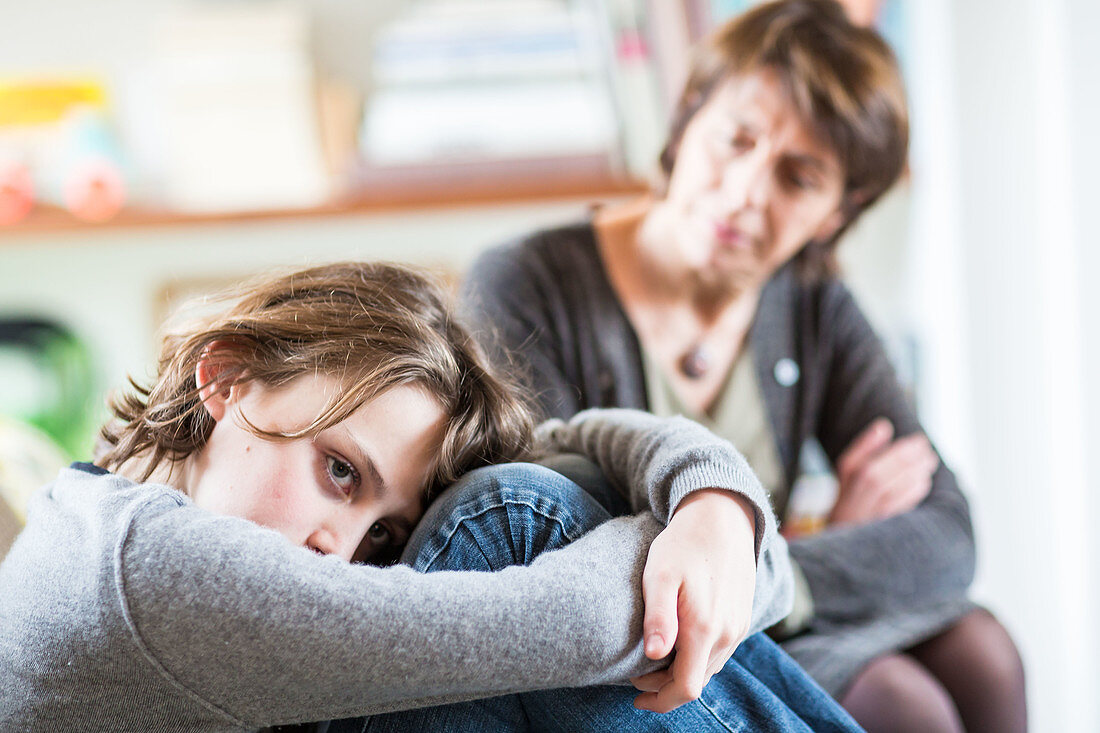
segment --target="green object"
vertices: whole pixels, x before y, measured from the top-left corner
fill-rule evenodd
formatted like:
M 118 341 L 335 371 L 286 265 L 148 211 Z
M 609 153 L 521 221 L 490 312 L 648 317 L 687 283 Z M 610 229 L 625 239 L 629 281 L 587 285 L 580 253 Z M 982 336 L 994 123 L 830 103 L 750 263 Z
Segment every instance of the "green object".
M 0 383 L 4 386 L 0 394 L 0 412 L 27 422 L 48 435 L 72 457 L 87 458 L 94 439 L 93 404 L 95 393 L 95 376 L 88 348 L 70 329 L 54 321 L 42 318 L 9 318 L 0 319 Z

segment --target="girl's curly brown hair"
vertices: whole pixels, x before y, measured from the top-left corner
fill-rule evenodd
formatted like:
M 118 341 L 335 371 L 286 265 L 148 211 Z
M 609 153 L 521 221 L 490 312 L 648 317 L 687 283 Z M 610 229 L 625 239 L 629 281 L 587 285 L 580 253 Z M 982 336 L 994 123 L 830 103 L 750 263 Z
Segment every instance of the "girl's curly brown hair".
M 336 377 L 343 387 L 313 422 L 292 433 L 273 434 L 253 428 L 257 433 L 274 440 L 311 436 L 344 420 L 365 402 L 396 385 L 418 385 L 439 402 L 448 418 L 442 449 L 428 489 L 429 496 L 474 467 L 518 459 L 530 448 L 533 420 L 531 409 L 511 380 L 493 366 L 466 328 L 456 321 L 442 288 L 424 275 L 398 264 L 343 262 L 263 278 L 244 286 L 225 311 L 165 334 L 155 380 L 147 387 L 130 378 L 131 389 L 109 401 L 115 418 L 100 430 L 106 450 L 96 462 L 113 471 L 132 458 L 144 458 L 144 481 L 166 460 L 172 467 L 204 446 L 215 423 L 203 406 L 195 371 L 200 358 L 216 359 L 217 391 L 251 380 L 276 389 L 300 376 L 315 373 Z

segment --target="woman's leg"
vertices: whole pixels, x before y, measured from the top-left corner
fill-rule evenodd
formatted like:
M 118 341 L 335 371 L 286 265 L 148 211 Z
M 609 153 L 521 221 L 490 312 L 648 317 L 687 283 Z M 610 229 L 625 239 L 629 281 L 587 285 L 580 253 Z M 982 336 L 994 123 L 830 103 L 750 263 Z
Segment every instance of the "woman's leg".
M 889 654 L 874 660 L 859 673 L 846 693 L 841 696 L 841 703 L 857 722 L 870 733 L 961 733 L 964 729 L 950 694 L 925 667 L 906 654 Z
M 495 730 L 651 730 L 674 731 L 734 730 L 771 731 L 818 730 L 854 730 L 854 724 L 782 651 L 763 636 L 747 640 L 725 669 L 714 677 L 701 699 L 664 716 L 636 710 L 631 703 L 637 692 L 626 685 L 540 691 L 332 723 L 329 733 L 346 731 Z M 473 471 L 434 503 L 411 539 L 403 560 L 419 570 L 496 570 L 513 564 L 527 564 L 542 552 L 566 545 L 610 517 L 605 508 L 571 480 L 544 467 L 530 464 L 512 464 Z M 798 707 L 797 712 L 785 702 L 788 698 Z M 613 502 L 615 497 L 601 496 L 601 500 Z
M 976 610 L 939 634 L 901 654 L 889 655 L 874 661 L 864 669 L 841 699 L 843 705 L 867 731 L 982 731 L 1007 732 L 1026 731 L 1027 723 L 1023 665 L 1015 646 L 1004 627 L 988 611 Z
M 908 652 L 936 677 L 953 699 L 967 731 L 990 731 L 1013 733 L 1027 729 L 1024 669 L 1020 656 L 1006 629 L 987 610 L 979 609 L 972 612 L 944 632 L 912 648 Z

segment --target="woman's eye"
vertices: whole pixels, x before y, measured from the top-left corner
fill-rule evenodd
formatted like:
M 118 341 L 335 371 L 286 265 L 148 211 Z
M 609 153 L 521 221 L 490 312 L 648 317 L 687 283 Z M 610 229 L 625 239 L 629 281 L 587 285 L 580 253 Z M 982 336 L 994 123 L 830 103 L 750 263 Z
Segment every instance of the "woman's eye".
M 787 178 L 791 187 L 802 190 L 812 190 L 817 188 L 817 181 L 813 177 L 795 172 L 788 174 Z
M 729 143 L 729 146 L 732 151 L 736 153 L 745 153 L 753 147 L 753 142 L 749 137 L 738 135 L 732 138 Z
M 357 483 L 357 476 L 355 470 L 351 465 L 332 456 L 326 458 L 329 474 L 336 486 L 340 488 L 345 494 L 350 494 L 351 490 L 354 489 Z
M 367 535 L 371 542 L 377 545 L 389 545 L 392 541 L 392 536 L 390 532 L 384 524 L 377 522 L 369 528 Z

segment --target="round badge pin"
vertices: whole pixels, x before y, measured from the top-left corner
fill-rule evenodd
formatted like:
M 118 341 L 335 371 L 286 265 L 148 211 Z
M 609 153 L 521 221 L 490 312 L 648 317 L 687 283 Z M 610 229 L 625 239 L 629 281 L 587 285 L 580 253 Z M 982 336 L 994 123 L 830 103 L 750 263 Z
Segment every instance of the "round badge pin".
M 796 362 L 789 358 L 782 358 L 775 364 L 774 371 L 774 376 L 778 384 L 784 387 L 790 387 L 797 383 L 800 377 L 800 370 Z

